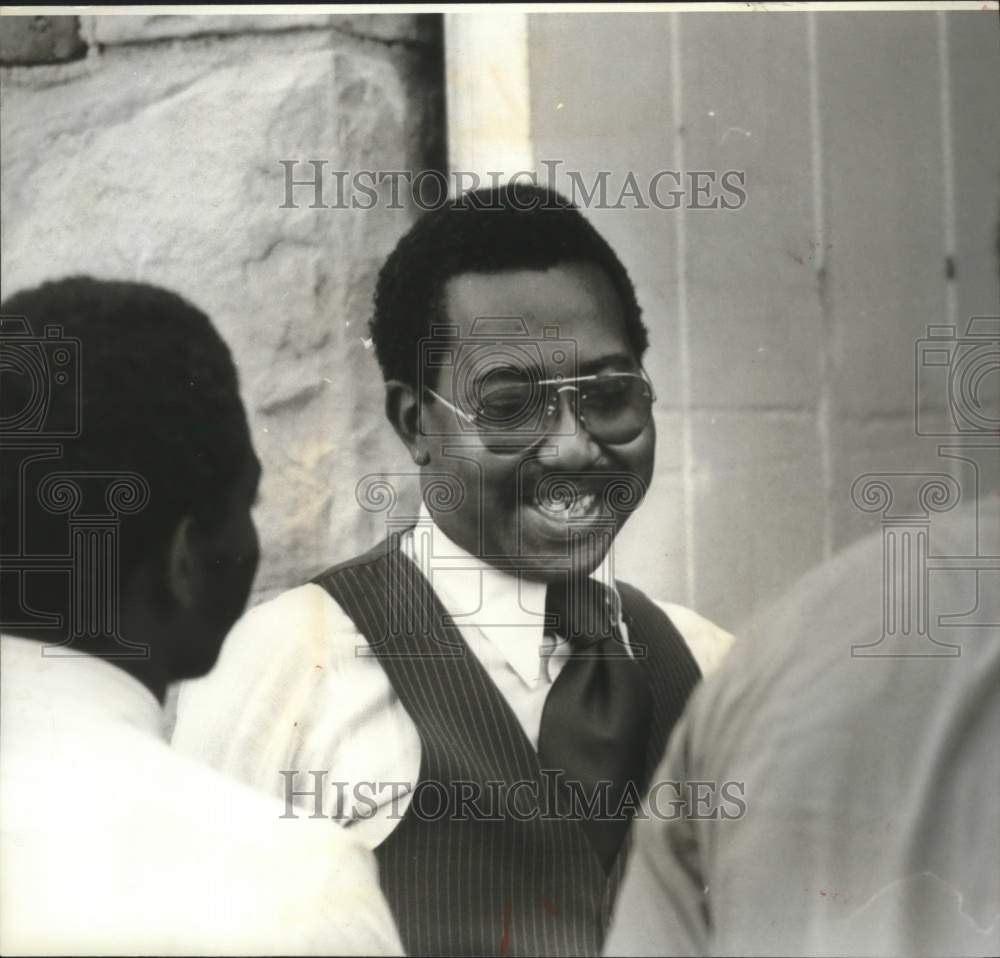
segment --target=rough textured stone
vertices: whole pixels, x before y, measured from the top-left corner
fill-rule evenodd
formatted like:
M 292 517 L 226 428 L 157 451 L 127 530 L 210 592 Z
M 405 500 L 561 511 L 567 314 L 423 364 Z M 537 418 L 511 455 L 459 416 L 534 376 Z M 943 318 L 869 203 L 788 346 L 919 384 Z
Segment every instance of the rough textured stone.
M 171 14 L 161 15 L 110 15 L 87 16 L 86 29 L 95 42 L 105 45 L 137 43 L 168 39 L 220 35 L 234 35 L 258 32 L 283 31 L 326 27 L 332 17 L 327 14 L 272 14 L 250 15 Z
M 384 257 L 415 217 L 415 210 L 285 209 L 282 159 L 325 158 L 328 170 L 401 169 L 425 166 L 426 125 L 440 119 L 441 89 L 422 81 L 437 75 L 438 51 L 370 43 L 328 29 L 108 49 L 79 75 L 58 82 L 21 76 L 4 91 L 2 280 L 4 295 L 56 276 L 84 272 L 107 278 L 139 279 L 176 289 L 208 311 L 233 350 L 264 476 L 256 518 L 263 546 L 256 598 L 296 583 L 373 542 L 381 519 L 357 505 L 354 486 L 365 472 L 405 472 L 409 461 L 383 415 L 381 377 L 366 337 L 375 274 Z
M 336 29 L 347 35 L 389 43 L 401 42 L 422 43 L 434 42 L 435 18 L 424 15 L 392 14 L 378 13 L 376 14 L 351 14 L 339 15 L 331 18 Z
M 218 15 L 193 13 L 158 15 L 99 15 L 84 17 L 84 31 L 94 42 L 104 45 L 132 44 L 180 38 L 235 35 L 263 32 L 281 32 L 332 27 L 336 32 L 351 38 L 389 44 L 424 44 L 434 46 L 437 41 L 436 17 L 401 13 L 395 14 L 347 14 L 283 13 Z
M 86 46 L 80 36 L 78 17 L 70 16 L 4 16 L 0 22 L 0 65 L 25 65 L 54 63 L 78 59 L 86 54 Z

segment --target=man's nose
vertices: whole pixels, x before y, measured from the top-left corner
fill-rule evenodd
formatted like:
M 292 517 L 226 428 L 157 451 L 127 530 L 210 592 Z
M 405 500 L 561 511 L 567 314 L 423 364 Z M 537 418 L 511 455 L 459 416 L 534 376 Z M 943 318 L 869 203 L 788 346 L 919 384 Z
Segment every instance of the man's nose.
M 579 417 L 579 396 L 576 389 L 565 387 L 555 392 L 555 407 L 550 414 L 548 442 L 556 447 L 556 458 L 561 462 L 573 465 L 592 462 L 601 456 L 600 444 L 590 435 L 585 424 Z

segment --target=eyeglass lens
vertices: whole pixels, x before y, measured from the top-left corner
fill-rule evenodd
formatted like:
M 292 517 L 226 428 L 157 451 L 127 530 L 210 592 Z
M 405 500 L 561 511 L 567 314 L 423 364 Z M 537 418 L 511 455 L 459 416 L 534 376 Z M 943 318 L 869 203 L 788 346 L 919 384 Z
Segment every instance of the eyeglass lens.
M 596 439 L 613 444 L 631 441 L 643 430 L 649 421 L 653 397 L 650 385 L 642 376 L 622 373 L 602 376 L 577 385 L 570 383 L 563 387 L 527 382 L 498 384 L 482 389 L 478 397 L 476 421 L 485 444 L 489 446 L 491 438 L 505 448 L 510 448 L 513 433 L 523 434 L 524 446 L 529 444 L 551 429 L 548 413 L 558 407 L 560 393 L 567 390 L 569 399 L 576 404 L 577 415 L 584 428 Z

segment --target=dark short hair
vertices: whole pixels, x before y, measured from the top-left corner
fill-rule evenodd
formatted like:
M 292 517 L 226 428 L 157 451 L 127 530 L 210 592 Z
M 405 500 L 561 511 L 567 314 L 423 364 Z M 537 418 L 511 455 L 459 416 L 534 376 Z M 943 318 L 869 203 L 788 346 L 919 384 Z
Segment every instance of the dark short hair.
M 78 275 L 15 294 L 0 305 L 4 318 L 5 357 L 0 403 L 7 438 L 31 444 L 44 443 L 49 435 L 60 448 L 58 456 L 21 476 L 14 462 L 5 457 L 0 473 L 0 533 L 11 552 L 22 527 L 26 538 L 20 550 L 32 552 L 32 531 L 53 526 L 52 514 L 39 501 L 40 483 L 52 472 L 132 472 L 149 484 L 149 503 L 133 516 L 122 520 L 122 577 L 141 556 L 162 545 L 183 516 L 192 515 L 207 527 L 223 514 L 235 482 L 246 465 L 250 434 L 239 395 L 237 374 L 228 348 L 204 313 L 173 292 L 135 282 L 109 282 Z M 22 423 L 22 435 L 9 429 L 43 386 L 47 395 L 34 421 Z M 61 386 L 23 373 L 17 362 L 17 351 L 33 350 L 35 367 L 43 377 L 61 376 Z M 55 529 L 51 539 L 34 540 L 34 547 L 59 548 Z M 65 344 L 59 370 L 53 363 L 54 349 Z M 78 436 L 57 434 L 77 422 Z
M 638 360 L 648 347 L 648 335 L 628 272 L 610 246 L 575 205 L 555 191 L 533 184 L 513 182 L 501 187 L 470 191 L 422 216 L 402 238 L 381 269 L 377 283 L 370 332 L 384 378 L 418 384 L 419 342 L 430 335 L 432 324 L 446 321 L 441 314 L 443 287 L 449 278 L 468 272 L 489 273 L 521 269 L 543 270 L 571 261 L 595 264 L 605 271 L 623 305 L 627 338 Z

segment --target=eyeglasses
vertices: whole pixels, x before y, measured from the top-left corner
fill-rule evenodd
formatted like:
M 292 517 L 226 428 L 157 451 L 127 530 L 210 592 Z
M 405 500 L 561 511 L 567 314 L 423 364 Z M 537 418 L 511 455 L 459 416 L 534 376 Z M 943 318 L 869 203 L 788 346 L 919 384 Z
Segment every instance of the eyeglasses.
M 635 439 L 649 423 L 655 394 L 648 379 L 636 373 L 614 372 L 580 377 L 484 384 L 475 392 L 473 412 L 468 412 L 453 404 L 429 387 L 424 388 L 458 415 L 462 424 L 477 429 L 484 444 L 489 448 L 512 451 L 532 445 L 542 436 L 552 433 L 552 421 L 560 407 L 560 395 L 566 392 L 574 402 L 575 419 L 573 432 L 578 421 L 596 441 L 611 444 L 622 444 Z

